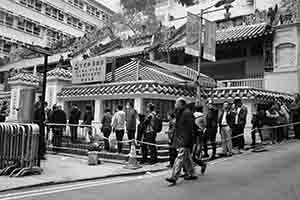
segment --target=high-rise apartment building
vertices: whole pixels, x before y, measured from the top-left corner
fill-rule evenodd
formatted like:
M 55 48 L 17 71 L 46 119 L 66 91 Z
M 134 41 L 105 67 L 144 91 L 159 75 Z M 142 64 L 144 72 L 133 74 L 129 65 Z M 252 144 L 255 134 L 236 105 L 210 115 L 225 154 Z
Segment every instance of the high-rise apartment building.
M 14 48 L 21 44 L 32 44 L 42 46 L 49 46 L 52 42 L 63 38 L 78 37 L 82 36 L 86 33 L 102 27 L 111 22 L 111 19 L 114 12 L 109 8 L 95 0 L 1 0 L 0 7 L 0 56 L 5 56 Z

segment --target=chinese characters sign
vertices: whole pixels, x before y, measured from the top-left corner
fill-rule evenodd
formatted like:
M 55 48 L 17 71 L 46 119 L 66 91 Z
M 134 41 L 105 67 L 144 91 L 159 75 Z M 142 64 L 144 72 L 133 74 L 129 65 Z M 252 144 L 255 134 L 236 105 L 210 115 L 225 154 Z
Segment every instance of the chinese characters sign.
M 199 40 L 200 22 L 200 17 L 191 13 L 188 13 L 187 17 L 186 32 L 187 36 L 186 38 L 186 42 L 185 53 L 191 55 L 198 57 L 199 57 Z
M 217 23 L 206 20 L 205 21 L 205 36 L 203 52 L 203 58 L 207 60 L 214 61 L 215 63 L 216 59 L 215 55 L 216 53 L 216 24 Z
M 188 13 L 187 19 L 186 32 L 187 37 L 186 38 L 186 42 L 185 53 L 194 56 L 199 57 L 199 45 L 200 23 L 201 19 L 200 16 L 192 14 L 193 13 Z M 211 61 L 215 61 L 216 41 L 216 23 L 204 19 L 204 24 L 202 24 L 202 30 L 201 39 L 203 50 L 203 58 Z
M 84 60 L 80 61 L 76 61 L 72 63 L 72 83 L 75 84 L 88 83 L 105 81 L 106 65 L 106 58 L 96 57 L 95 58 L 91 58 Z

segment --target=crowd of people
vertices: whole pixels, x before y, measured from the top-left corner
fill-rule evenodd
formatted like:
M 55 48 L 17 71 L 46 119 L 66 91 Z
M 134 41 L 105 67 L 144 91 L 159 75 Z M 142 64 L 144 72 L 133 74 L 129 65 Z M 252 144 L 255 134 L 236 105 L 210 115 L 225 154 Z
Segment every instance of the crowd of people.
M 175 184 L 180 174 L 181 168 L 184 168 L 186 180 L 197 178 L 194 175 L 192 162 L 196 163 L 202 167 L 202 172 L 205 173 L 206 165 L 202 158 L 213 159 L 217 158 L 217 144 L 216 139 L 218 132 L 221 137 L 222 152 L 219 156 L 231 156 L 236 153 L 242 153 L 245 147 L 244 131 L 247 121 L 248 109 L 238 97 L 232 104 L 227 101 L 222 104 L 222 109 L 218 109 L 217 105 L 210 99 L 206 101 L 205 112 L 203 106 L 192 103 L 188 103 L 184 98 L 179 98 L 176 102 L 174 111 L 168 113 L 169 128 L 166 132 L 169 140 L 169 167 L 173 168 L 172 176 L 166 180 Z M 123 138 L 126 133 L 130 144 L 137 141 L 137 145 L 141 146 L 142 158 L 141 163 L 148 163 L 153 164 L 157 162 L 157 150 L 156 141 L 157 133 L 162 132 L 162 122 L 155 109 L 155 105 L 151 103 L 147 105 L 147 111 L 145 114 L 139 113 L 134 109 L 134 104 L 129 101 L 124 109 L 122 105 L 119 105 L 114 113 L 109 109 L 105 109 L 103 117 L 101 121 L 101 131 L 104 137 L 104 150 L 111 151 L 111 145 L 109 139 L 111 134 L 115 133 L 117 141 L 117 149 L 118 153 L 122 153 L 123 149 Z M 294 123 L 293 127 L 296 139 L 300 139 L 300 105 L 300 95 L 297 94 L 293 103 L 289 105 L 284 104 L 284 98 L 271 103 L 266 107 L 258 107 L 251 120 L 252 126 L 251 137 L 252 135 L 252 146 L 257 145 L 256 136 L 257 132 L 261 141 L 264 142 L 263 129 L 269 129 L 271 134 L 270 138 L 272 143 L 282 142 L 289 139 L 289 135 L 290 123 Z M 39 124 L 44 120 L 52 125 L 47 127 L 47 134 L 51 128 L 53 132 L 53 143 L 54 147 L 60 147 L 61 145 L 63 132 L 67 123 L 66 113 L 62 110 L 61 106 L 55 105 L 49 110 L 46 103 L 43 107 L 41 103 L 37 103 L 34 114 L 34 121 Z M 92 137 L 92 128 L 93 114 L 91 105 L 87 105 L 83 117 L 83 123 L 79 124 L 82 114 L 78 106 L 73 104 L 69 116 L 69 122 L 72 142 L 77 142 L 78 127 L 86 127 L 87 131 L 87 135 Z M 46 110 L 45 120 L 42 117 L 43 110 Z M 211 145 L 211 156 L 207 151 Z M 54 124 L 61 124 L 65 126 L 56 125 Z M 59 148 L 54 148 L 58 152 Z

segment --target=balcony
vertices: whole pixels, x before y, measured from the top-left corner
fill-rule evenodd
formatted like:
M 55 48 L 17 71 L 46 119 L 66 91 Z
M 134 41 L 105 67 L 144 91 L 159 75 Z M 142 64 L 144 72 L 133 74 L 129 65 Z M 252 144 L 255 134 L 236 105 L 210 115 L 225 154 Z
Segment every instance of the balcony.
M 226 80 L 218 81 L 218 86 L 221 87 L 251 87 L 255 88 L 264 89 L 264 78 L 253 78 L 249 79 L 242 79 Z

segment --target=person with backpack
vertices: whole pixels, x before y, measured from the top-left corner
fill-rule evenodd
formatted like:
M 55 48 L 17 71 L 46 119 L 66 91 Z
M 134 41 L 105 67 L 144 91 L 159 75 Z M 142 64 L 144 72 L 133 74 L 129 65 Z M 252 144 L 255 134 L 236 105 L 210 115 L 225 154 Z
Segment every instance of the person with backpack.
M 162 127 L 162 123 L 159 117 L 155 111 L 155 106 L 151 103 L 150 102 L 147 106 L 147 110 L 148 114 L 145 120 L 145 130 L 144 132 L 145 136 L 144 136 L 147 142 L 153 144 L 151 145 L 145 145 L 144 148 L 145 148 L 143 152 L 145 153 L 143 156 L 143 160 L 147 160 L 148 152 L 148 148 L 150 151 L 150 164 L 155 164 L 157 161 L 157 149 L 155 145 L 156 143 L 156 139 L 157 133 L 161 131 Z
M 133 140 L 135 138 L 136 128 L 137 112 L 134 108 L 134 104 L 132 102 L 128 102 L 126 106 L 126 128 L 128 139 L 129 140 Z

